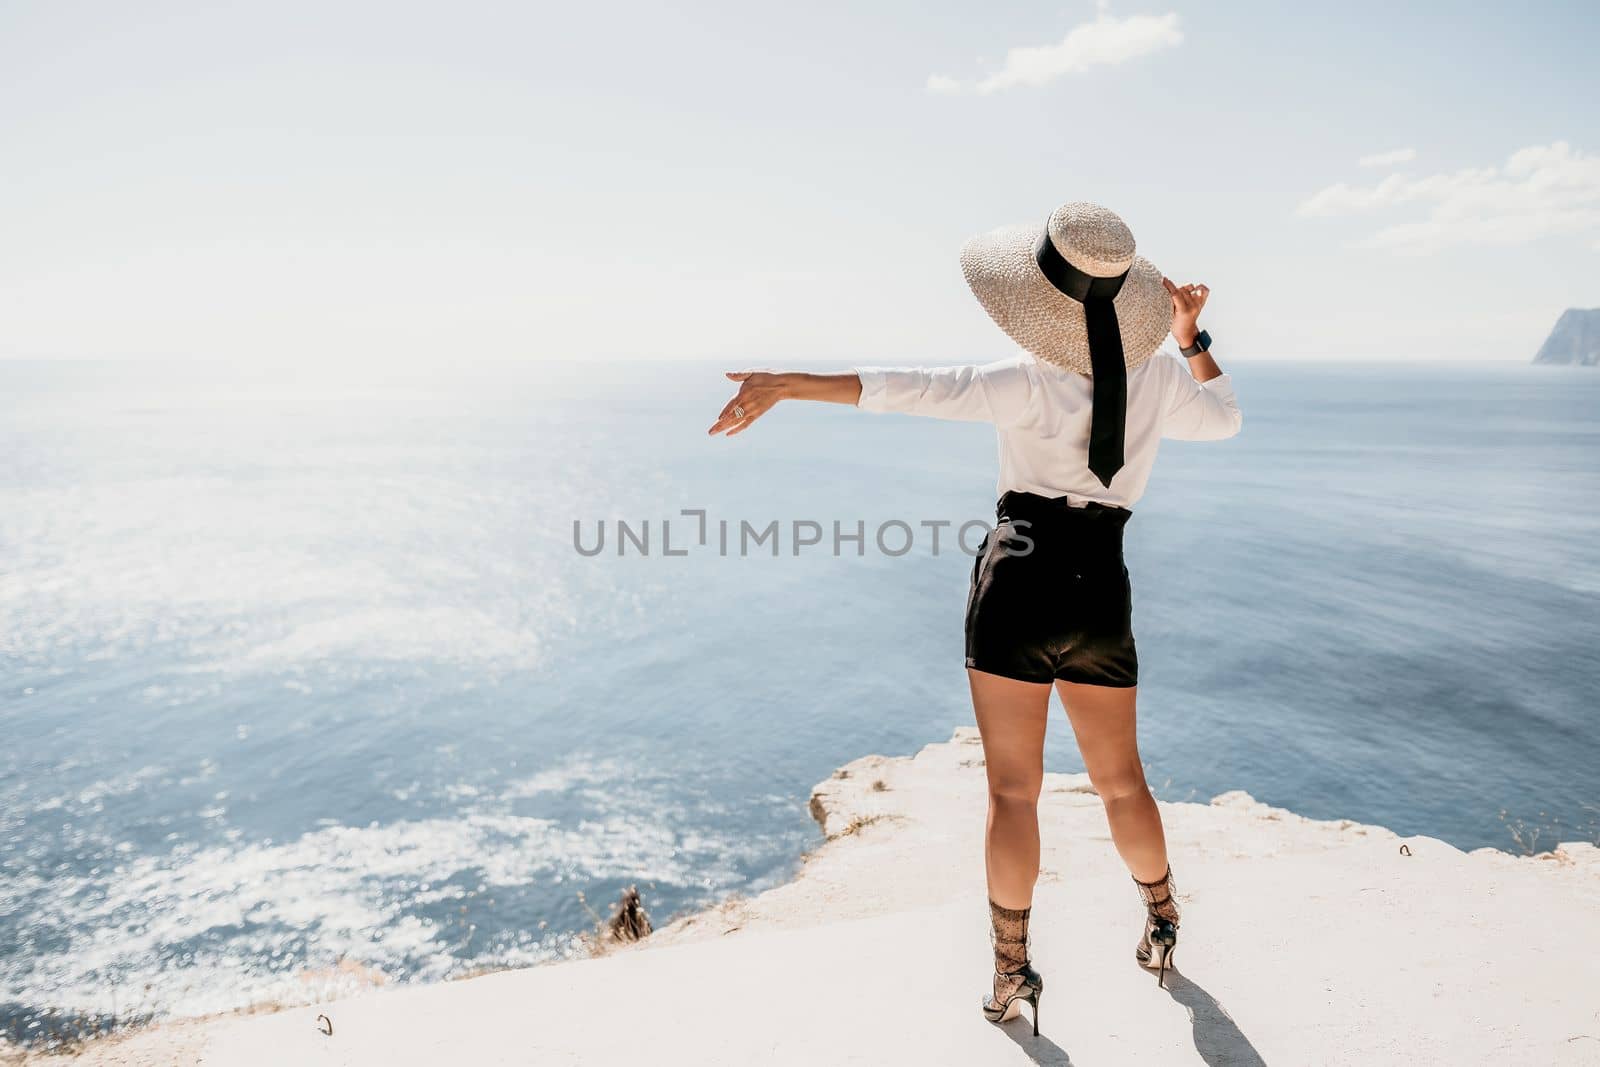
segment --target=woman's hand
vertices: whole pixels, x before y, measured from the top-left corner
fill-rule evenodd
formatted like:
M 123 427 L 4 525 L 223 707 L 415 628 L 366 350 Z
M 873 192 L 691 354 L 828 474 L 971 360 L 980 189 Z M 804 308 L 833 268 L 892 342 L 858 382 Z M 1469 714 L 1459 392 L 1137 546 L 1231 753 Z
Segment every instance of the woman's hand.
M 1173 301 L 1173 321 L 1171 332 L 1180 345 L 1186 347 L 1193 344 L 1198 334 L 1197 319 L 1209 296 L 1209 288 L 1202 284 L 1176 285 L 1163 276 L 1163 284 Z
M 787 396 L 786 375 L 767 372 L 741 371 L 725 373 L 727 378 L 741 384 L 738 393 L 724 408 L 716 421 L 708 430 L 708 434 L 714 435 L 725 432 L 727 436 L 733 436 L 748 428 L 758 418 Z

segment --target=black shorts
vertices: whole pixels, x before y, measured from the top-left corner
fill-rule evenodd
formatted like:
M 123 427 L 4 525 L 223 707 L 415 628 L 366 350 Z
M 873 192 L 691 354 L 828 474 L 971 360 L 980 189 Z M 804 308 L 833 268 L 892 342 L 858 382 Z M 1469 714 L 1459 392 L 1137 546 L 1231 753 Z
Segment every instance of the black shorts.
M 1131 585 L 1122 550 L 1123 530 L 1132 511 L 1107 505 L 1069 506 L 1065 500 L 1007 491 L 997 504 L 997 527 L 986 539 L 974 565 L 966 615 L 966 666 L 975 670 L 1030 682 L 1049 683 L 1056 680 L 1129 688 L 1137 684 L 1137 657 L 1131 622 Z

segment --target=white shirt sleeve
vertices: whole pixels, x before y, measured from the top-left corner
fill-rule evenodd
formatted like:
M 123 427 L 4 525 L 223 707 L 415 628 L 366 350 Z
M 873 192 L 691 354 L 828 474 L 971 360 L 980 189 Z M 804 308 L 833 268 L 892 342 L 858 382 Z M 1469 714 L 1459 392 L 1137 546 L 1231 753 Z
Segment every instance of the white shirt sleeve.
M 1242 424 L 1242 415 L 1235 396 L 1230 375 L 1224 373 L 1203 383 L 1197 381 L 1178 357 L 1163 351 L 1151 358 L 1163 361 L 1165 403 L 1161 436 L 1171 439 L 1199 441 L 1226 439 L 1238 433 Z
M 1002 426 L 1016 426 L 1027 418 L 1035 399 L 1036 383 L 1026 357 L 1015 357 L 987 364 L 924 368 L 855 367 L 862 386 L 858 407 L 872 412 L 895 412 L 966 421 L 986 421 Z

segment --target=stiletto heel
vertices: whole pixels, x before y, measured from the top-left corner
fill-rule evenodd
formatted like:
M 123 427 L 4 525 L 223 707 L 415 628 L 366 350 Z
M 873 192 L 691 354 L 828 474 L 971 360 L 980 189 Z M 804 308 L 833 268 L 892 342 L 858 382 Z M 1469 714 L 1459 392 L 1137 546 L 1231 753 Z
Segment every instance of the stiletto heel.
M 991 995 L 986 997 L 982 1005 L 982 1013 L 989 1022 L 1000 1023 L 1010 1020 L 1020 1013 L 1020 1005 L 1025 1001 L 1031 1006 L 1034 1035 L 1038 1034 L 1038 1005 L 1042 996 L 1043 984 L 1042 977 L 1027 963 L 1013 972 L 995 972 L 996 979 L 1020 979 L 1019 985 L 1001 1000 Z
M 1135 878 L 1141 898 L 1147 907 L 1145 930 L 1136 948 L 1136 960 L 1144 966 L 1158 971 L 1158 986 L 1165 988 L 1165 976 L 1174 956 L 1177 939 L 1179 912 L 1174 896 L 1175 887 L 1169 866 L 1162 879 L 1151 883 L 1144 883 Z

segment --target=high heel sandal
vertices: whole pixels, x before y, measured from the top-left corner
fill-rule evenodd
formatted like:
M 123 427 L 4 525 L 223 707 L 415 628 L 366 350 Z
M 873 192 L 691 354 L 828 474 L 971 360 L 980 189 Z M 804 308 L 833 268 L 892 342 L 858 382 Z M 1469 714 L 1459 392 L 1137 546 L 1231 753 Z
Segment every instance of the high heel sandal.
M 1149 883 L 1133 879 L 1147 908 L 1145 929 L 1136 948 L 1136 960 L 1145 967 L 1158 970 L 1159 976 L 1158 985 L 1165 989 L 1165 973 L 1175 954 L 1180 914 L 1174 896 L 1175 886 L 1169 865 L 1162 879 Z
M 1025 964 L 1022 968 L 1009 972 L 995 971 L 997 986 L 1002 980 L 1021 979 L 1015 989 L 1007 995 L 1003 1001 L 997 1001 L 993 995 L 986 997 L 982 1005 L 982 1011 L 986 1019 L 997 1024 L 1013 1018 L 1020 1013 L 1021 1002 L 1027 1001 L 1031 1007 L 1034 1037 L 1039 1035 L 1039 1002 L 1042 996 L 1042 977 L 1030 966 Z
M 1031 942 L 1028 932 L 1028 921 L 1032 909 L 1005 909 L 991 901 L 991 943 L 995 951 L 994 989 L 982 1002 L 981 1009 L 985 1018 L 997 1024 L 1019 1015 L 1022 1002 L 1027 1001 L 1031 1005 L 1034 1036 L 1039 1034 L 1039 1004 L 1042 997 L 1043 979 L 1031 965 L 1028 949 Z

